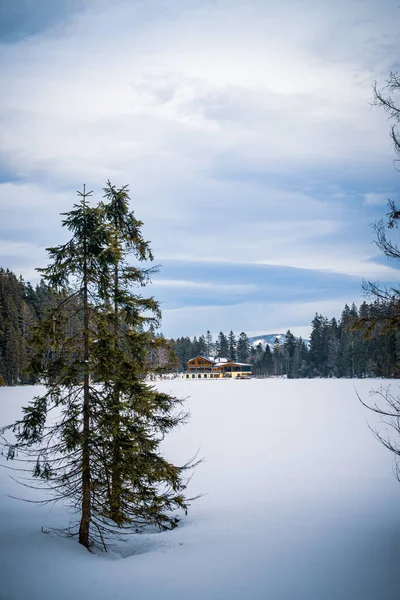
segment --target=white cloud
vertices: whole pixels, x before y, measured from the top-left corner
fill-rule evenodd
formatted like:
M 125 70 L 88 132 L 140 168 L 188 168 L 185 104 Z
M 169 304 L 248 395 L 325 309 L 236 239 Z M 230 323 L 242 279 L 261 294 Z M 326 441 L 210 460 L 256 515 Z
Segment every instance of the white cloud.
M 154 279 L 152 285 L 160 286 L 162 287 L 205 290 L 213 290 L 214 292 L 229 293 L 252 291 L 256 289 L 256 285 L 248 284 L 220 284 L 212 282 L 205 282 L 185 280 L 159 279 Z
M 308 338 L 311 331 L 311 322 L 317 312 L 329 318 L 339 318 L 346 303 L 350 303 L 354 300 L 359 305 L 363 300 L 362 296 L 351 300 L 347 298 L 332 300 L 295 303 L 282 302 L 260 303 L 243 303 L 227 306 L 187 307 L 176 309 L 168 309 L 163 311 L 162 330 L 167 337 L 178 337 L 183 335 L 196 336 L 203 334 L 208 328 L 214 335 L 221 331 L 229 331 L 233 327 L 236 334 L 245 331 L 250 337 L 267 333 L 285 333 L 288 328 L 296 335 Z
M 364 203 L 367 205 L 380 205 L 385 204 L 388 202 L 389 198 L 389 194 L 385 193 L 370 192 L 365 194 L 364 195 Z
M 36 284 L 40 278 L 36 270 L 37 266 L 44 266 L 46 259 L 44 249 L 37 245 L 32 243 L 20 241 L 13 241 L 0 238 L 0 266 L 4 268 L 10 268 L 9 265 L 13 265 L 13 270 L 17 276 L 21 275 L 25 280 Z
M 321 253 L 315 253 L 312 248 L 302 248 L 297 252 L 285 253 L 281 252 L 277 258 L 273 257 L 271 259 L 263 261 L 257 261 L 258 264 L 266 264 L 280 266 L 289 266 L 294 268 L 307 269 L 326 271 L 368 279 L 396 280 L 398 277 L 398 270 L 387 265 L 381 264 L 373 261 L 378 258 L 377 254 L 359 254 L 353 255 L 349 253 L 349 247 L 342 248 L 339 244 L 338 247 L 329 245 L 323 249 Z
M 85 11 L 74 13 L 69 21 L 48 32 L 0 48 L 6 92 L 0 98 L 0 158 L 5 173 L 18 182 L 0 184 L 0 231 L 7 221 L 7 237 L 41 247 L 59 243 L 61 234 L 59 213 L 69 209 L 76 200 L 75 191 L 87 181 L 98 200 L 107 177 L 118 186 L 130 182 L 133 208 L 145 223 L 144 234 L 152 240 L 157 260 L 173 259 L 257 263 L 321 270 L 373 278 L 394 278 L 396 270 L 376 264 L 368 225 L 379 213 L 385 189 L 390 198 L 394 180 L 385 114 L 370 108 L 373 80 L 383 81 L 397 56 L 398 10 L 394 5 L 383 8 L 377 0 L 326 3 L 265 0 L 204 2 L 131 2 L 120 0 L 116 4 L 87 2 Z M 206 289 L 210 283 L 187 282 L 187 287 Z M 22 265 L 10 255 L 10 267 Z
M 12 165 L 26 168 L 30 172 L 49 168 L 52 177 L 81 177 L 85 174 L 101 181 L 110 170 L 133 176 L 136 161 L 142 162 L 145 157 L 158 169 L 167 155 L 192 168 L 201 167 L 221 152 L 234 152 L 243 160 L 262 165 L 294 162 L 297 167 L 307 161 L 354 160 L 363 148 L 363 161 L 370 152 L 368 141 L 374 139 L 373 155 L 387 147 L 384 131 L 376 128 L 384 119 L 369 111 L 373 74 L 366 70 L 361 59 L 364 44 L 374 30 L 364 22 L 358 49 L 352 39 L 346 38 L 352 52 L 346 62 L 323 59 L 315 51 L 315 31 L 330 30 L 332 13 L 314 14 L 288 1 L 283 9 L 271 2 L 263 11 L 257 4 L 215 7 L 183 11 L 178 18 L 155 20 L 133 36 L 131 27 L 137 8 L 122 4 L 120 11 L 108 10 L 82 16 L 71 25 L 65 36 L 34 38 L 11 47 L 5 53 L 4 74 L 8 82 L 7 93 L 1 101 L 3 118 L 3 146 Z M 109 18 L 118 22 L 118 35 L 110 36 Z
M 29 243 L 19 242 L 15 242 L 7 240 L 0 240 L 0 254 L 5 257 L 24 257 L 28 256 L 30 257 L 34 254 L 41 253 L 41 248 L 33 244 Z
M 67 209 L 71 206 L 71 200 L 73 193 L 55 191 L 54 189 L 33 183 L 18 183 L 6 182 L 0 184 L 0 210 L 11 209 L 20 211 L 22 216 L 25 210 L 32 209 L 40 213 L 42 218 L 46 219 L 53 207 L 60 207 L 60 210 Z

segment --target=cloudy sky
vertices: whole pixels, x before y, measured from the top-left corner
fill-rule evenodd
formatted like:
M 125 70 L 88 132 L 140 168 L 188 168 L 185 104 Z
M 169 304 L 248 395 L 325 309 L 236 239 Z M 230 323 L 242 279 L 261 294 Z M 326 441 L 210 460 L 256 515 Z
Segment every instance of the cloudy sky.
M 71 208 L 84 181 L 99 200 L 108 177 L 117 187 L 129 183 L 133 207 L 162 267 L 150 290 L 163 305 L 163 331 L 167 336 L 198 335 L 209 329 L 259 334 L 290 330 L 306 336 L 315 312 L 338 317 L 345 303 L 360 303 L 362 279 L 390 283 L 397 280 L 398 266 L 385 261 L 373 243 L 371 224 L 385 216 L 387 198 L 398 199 L 400 175 L 394 168 L 387 118 L 381 109 L 371 107 L 373 81 L 383 86 L 390 70 L 399 68 L 400 8 L 395 0 L 89 0 L 0 0 L 0 40 L 2 93 L 0 97 L 0 265 L 36 283 L 35 267 L 47 265 L 46 247 L 64 242 L 66 237 L 58 214 Z

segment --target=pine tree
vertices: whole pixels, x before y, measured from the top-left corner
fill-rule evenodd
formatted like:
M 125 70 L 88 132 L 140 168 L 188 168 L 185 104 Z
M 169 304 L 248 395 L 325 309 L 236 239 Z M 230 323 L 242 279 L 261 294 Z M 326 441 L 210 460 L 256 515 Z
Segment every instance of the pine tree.
M 179 371 L 187 371 L 187 362 L 195 356 L 192 347 L 192 343 L 189 337 L 183 337 L 176 340 L 172 340 L 173 351 L 177 357 L 178 361 L 178 367 L 177 367 Z
M 329 349 L 329 335 L 328 320 L 321 315 L 316 314 L 312 322 L 312 330 L 310 338 L 310 357 L 313 368 L 313 374 L 317 376 L 322 376 L 324 377 L 328 375 L 328 367 L 327 365 Z
M 233 361 L 235 361 L 237 357 L 237 353 L 236 348 L 237 345 L 235 336 L 233 332 L 234 331 L 230 331 L 228 338 L 228 358 Z
M 207 354 L 207 344 L 206 339 L 204 335 L 201 335 L 198 340 L 198 353 Z
M 237 346 L 237 360 L 240 362 L 245 363 L 248 361 L 250 352 L 250 347 L 247 335 L 243 332 L 241 332 L 238 339 Z
M 267 343 L 266 345 L 264 355 L 265 372 L 267 376 L 271 376 L 273 372 L 273 356 L 269 345 Z
M 213 340 L 211 332 L 208 330 L 207 329 L 206 336 L 206 351 L 209 357 L 210 356 L 212 355 L 213 347 Z
M 47 388 L 44 396 L 36 397 L 24 411 L 23 418 L 12 426 L 17 442 L 9 447 L 9 458 L 26 453 L 28 461 L 35 459 L 34 476 L 53 491 L 52 501 L 67 499 L 77 511 L 79 526 L 70 530 L 87 549 L 93 544 L 106 546 L 107 536 L 116 532 L 135 532 L 150 523 L 162 529 L 175 527 L 179 519 L 171 512 L 177 509 L 187 510 L 188 503 L 184 496 L 184 470 L 190 466 L 176 467 L 159 454 L 159 444 L 164 435 L 185 419 L 185 414 L 175 412 L 182 402 L 146 384 L 147 356 L 152 337 L 149 325 L 157 323 L 160 315 L 158 302 L 132 293 L 132 286 L 142 286 L 148 279 L 149 271 L 127 264 L 126 257 L 133 254 L 139 261 L 152 258 L 151 251 L 139 232 L 141 225 L 127 209 L 127 188 L 115 189 L 108 182 L 106 190 L 107 204 L 103 202 L 93 209 L 87 205 L 88 192 L 79 193 L 81 200 L 66 216 L 62 224 L 73 234 L 71 240 L 64 245 L 48 249 L 52 263 L 40 272 L 60 296 L 58 304 L 49 310 L 34 333 L 35 355 L 32 362 L 33 371 L 42 378 Z M 54 409 L 58 416 L 57 422 L 47 422 L 48 413 Z
M 220 358 L 225 358 L 228 356 L 229 352 L 229 347 L 227 338 L 223 332 L 221 331 L 218 336 L 216 343 L 216 356 Z
M 132 285 L 141 286 L 145 285 L 154 270 L 136 268 L 126 263 L 126 256 L 133 254 L 138 261 L 152 261 L 153 257 L 149 244 L 144 239 L 141 233 L 142 222 L 138 221 L 129 209 L 129 194 L 127 185 L 118 189 L 108 181 L 103 191 L 106 202 L 101 205 L 104 214 L 113 253 L 113 259 L 107 281 L 111 281 L 111 285 L 105 287 L 102 297 L 106 304 L 107 308 L 113 312 L 112 326 L 114 352 L 117 356 L 123 339 L 120 330 L 121 324 L 120 311 L 149 311 L 155 313 L 156 319 L 149 318 L 148 323 L 153 326 L 160 315 L 158 305 L 152 301 L 144 301 L 140 298 L 135 298 L 133 304 L 129 289 Z M 124 407 L 120 387 L 115 383 L 115 375 L 110 384 L 110 412 L 108 416 L 112 439 L 112 445 L 110 508 L 110 518 L 119 525 L 123 524 L 124 519 L 121 509 L 122 472 L 121 433 L 121 413 Z M 125 323 L 133 327 L 143 327 L 144 321 L 131 320 Z
M 200 351 L 198 339 L 195 335 L 192 342 L 192 351 L 193 355 L 191 356 L 198 356 Z
M 286 334 L 285 340 L 283 346 L 285 352 L 286 358 L 285 363 L 286 361 L 286 367 L 285 371 L 290 379 L 293 375 L 293 368 L 292 370 L 293 361 L 296 345 L 296 338 L 289 329 Z

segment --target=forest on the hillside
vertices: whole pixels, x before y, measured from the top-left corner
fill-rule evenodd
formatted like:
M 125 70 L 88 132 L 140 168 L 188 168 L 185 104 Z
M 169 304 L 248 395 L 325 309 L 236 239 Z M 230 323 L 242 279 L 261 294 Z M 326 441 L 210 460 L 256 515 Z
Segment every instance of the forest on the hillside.
M 371 303 L 363 302 L 360 307 L 345 305 L 339 320 L 316 314 L 312 322 L 311 338 L 307 341 L 295 337 L 288 329 L 282 344 L 278 338 L 273 345 L 251 345 L 246 332 L 236 336 L 232 331 L 228 334 L 220 332 L 214 340 L 210 331 L 198 337 L 182 337 L 162 342 L 157 349 L 149 348 L 149 359 L 160 372 L 181 372 L 186 370 L 188 360 L 201 352 L 217 357 L 224 357 L 253 364 L 253 375 L 257 377 L 286 376 L 290 378 L 319 377 L 395 377 L 399 376 L 400 350 L 400 333 L 394 328 L 389 329 L 379 323 L 384 321 L 394 308 L 387 303 L 376 300 Z M 30 340 L 33 329 L 54 302 L 56 296 L 42 280 L 35 288 L 9 270 L 0 269 L 0 383 L 11 385 L 35 383 L 35 377 L 29 372 Z M 370 321 L 379 322 L 370 332 L 359 324 Z M 155 334 L 159 339 L 163 336 Z

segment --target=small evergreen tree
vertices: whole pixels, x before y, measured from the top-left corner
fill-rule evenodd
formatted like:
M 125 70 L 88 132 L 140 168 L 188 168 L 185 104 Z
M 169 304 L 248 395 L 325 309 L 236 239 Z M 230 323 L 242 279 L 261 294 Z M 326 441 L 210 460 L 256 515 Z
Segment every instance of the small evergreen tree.
M 225 358 L 227 357 L 229 353 L 229 349 L 228 340 L 224 333 L 221 331 L 218 336 L 216 343 L 216 356 L 220 358 Z
M 265 372 L 267 376 L 271 376 L 273 372 L 273 357 L 269 344 L 266 344 L 264 355 Z
M 247 335 L 243 332 L 241 332 L 238 339 L 237 346 L 237 360 L 240 362 L 245 363 L 248 361 L 250 352 L 250 346 L 249 341 Z
M 178 371 L 187 371 L 187 362 L 196 355 L 193 353 L 192 343 L 189 337 L 183 337 L 173 341 L 173 350 L 176 355 L 178 359 Z
M 296 338 L 289 329 L 286 334 L 285 340 L 283 346 L 285 353 L 285 358 L 286 366 L 285 371 L 289 378 L 293 377 L 293 359 L 296 347 Z
M 312 322 L 312 330 L 310 338 L 310 357 L 313 368 L 313 374 L 315 375 L 324 377 L 328 375 L 328 369 L 327 365 L 329 348 L 328 342 L 329 338 L 328 321 L 326 318 L 321 315 L 316 314 Z
M 234 334 L 231 330 L 228 337 L 228 358 L 233 361 L 235 361 L 237 357 L 236 346 L 236 339 Z
M 198 356 L 200 352 L 199 343 L 199 342 L 196 336 L 194 336 L 192 344 L 192 357 Z
M 205 340 L 206 338 L 206 351 L 209 356 L 211 356 L 213 349 L 213 340 L 211 332 L 208 330 L 207 329 Z
M 207 354 L 207 344 L 206 339 L 204 335 L 201 335 L 198 340 L 198 353 Z
M 279 340 L 278 338 L 275 338 L 273 349 L 273 357 L 274 371 L 276 376 L 282 375 L 283 368 L 282 363 L 282 351 Z

